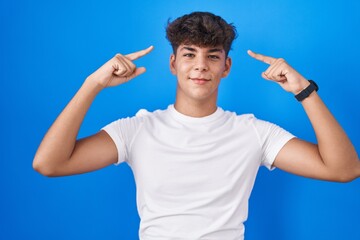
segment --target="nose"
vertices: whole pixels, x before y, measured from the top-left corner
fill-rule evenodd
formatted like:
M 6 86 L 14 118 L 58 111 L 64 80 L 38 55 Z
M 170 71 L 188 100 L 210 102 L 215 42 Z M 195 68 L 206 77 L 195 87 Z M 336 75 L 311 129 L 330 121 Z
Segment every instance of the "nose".
M 198 57 L 196 60 L 194 67 L 195 70 L 198 71 L 206 71 L 208 70 L 208 66 L 207 59 L 204 57 Z

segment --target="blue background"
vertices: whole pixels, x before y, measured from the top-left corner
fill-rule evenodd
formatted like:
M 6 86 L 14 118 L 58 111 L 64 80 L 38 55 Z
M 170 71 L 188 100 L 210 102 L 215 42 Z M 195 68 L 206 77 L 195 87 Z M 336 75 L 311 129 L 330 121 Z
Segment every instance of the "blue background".
M 165 37 L 164 30 L 167 20 L 195 10 L 210 11 L 220 15 L 237 26 L 238 34 L 231 53 L 233 65 L 230 75 L 222 82 L 218 103 L 222 108 L 240 113 L 254 113 L 257 117 L 277 123 L 299 137 L 312 141 L 316 141 L 311 126 L 301 106 L 290 94 L 285 92 L 277 85 L 264 80 L 260 76 L 266 65 L 247 57 L 246 50 L 250 49 L 271 56 L 284 58 L 306 77 L 316 80 L 320 87 L 320 94 L 346 131 L 358 150 L 360 143 L 359 84 L 360 1 L 348 0 L 337 1 L 289 0 L 227 1 L 213 0 L 139 1 L 76 1 L 72 0 L 52 1 L 1 0 L 0 7 L 0 90 L 1 151 L 0 149 L 0 239 L 137 239 L 139 219 L 136 211 L 135 188 L 132 174 L 127 165 L 111 166 L 96 172 L 75 176 L 59 178 L 46 178 L 32 170 L 32 159 L 43 136 L 51 124 L 80 86 L 86 77 L 118 52 L 126 54 L 154 45 L 154 52 L 135 62 L 140 66 L 147 66 L 147 73 L 120 87 L 107 89 L 99 94 L 88 113 L 80 132 L 80 138 L 95 133 L 104 125 L 121 117 L 134 115 L 139 108 L 151 109 L 164 108 L 174 100 L 176 81 L 169 71 L 168 62 L 171 49 Z M 270 172 L 261 167 L 250 202 L 249 218 L 246 224 L 246 239 L 293 239 L 360 239 L 360 179 L 344 184 L 312 180 L 294 176 L 278 170 Z

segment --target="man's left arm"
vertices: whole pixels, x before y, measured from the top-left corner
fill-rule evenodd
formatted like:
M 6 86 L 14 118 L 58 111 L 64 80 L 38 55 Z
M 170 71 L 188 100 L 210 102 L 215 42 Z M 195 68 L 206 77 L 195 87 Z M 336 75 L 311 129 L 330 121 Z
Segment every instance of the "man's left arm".
M 317 140 L 317 144 L 315 144 L 295 138 L 289 141 L 279 152 L 274 162 L 274 166 L 291 173 L 306 177 L 324 180 L 342 182 L 347 182 L 360 177 L 360 162 L 358 156 L 354 147 L 347 135 L 323 102 L 315 90 L 307 97 L 301 101 L 305 111 L 313 127 Z M 261 74 L 263 78 L 276 82 L 285 90 L 296 95 L 309 86 L 310 82 L 307 80 L 295 70 L 283 59 L 270 57 L 248 51 L 249 55 L 254 58 L 270 65 L 266 71 Z

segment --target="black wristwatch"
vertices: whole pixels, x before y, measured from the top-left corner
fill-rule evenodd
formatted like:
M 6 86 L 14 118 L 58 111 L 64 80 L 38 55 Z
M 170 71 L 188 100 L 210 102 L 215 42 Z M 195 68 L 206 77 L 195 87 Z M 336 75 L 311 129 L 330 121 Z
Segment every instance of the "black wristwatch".
M 308 80 L 310 83 L 310 85 L 304 89 L 299 93 L 296 95 L 295 96 L 296 99 L 301 102 L 302 101 L 306 98 L 314 91 L 318 91 L 319 89 L 318 85 L 312 80 Z

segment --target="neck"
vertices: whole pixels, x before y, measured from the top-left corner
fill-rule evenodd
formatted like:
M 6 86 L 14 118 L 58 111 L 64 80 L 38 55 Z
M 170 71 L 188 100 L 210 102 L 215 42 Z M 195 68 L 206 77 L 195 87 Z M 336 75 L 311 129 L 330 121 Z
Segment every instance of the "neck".
M 203 117 L 208 116 L 214 113 L 217 109 L 216 99 L 212 101 L 194 101 L 190 99 L 185 100 L 181 100 L 181 101 L 177 98 L 174 105 L 175 109 L 179 112 L 187 116 L 194 117 Z

